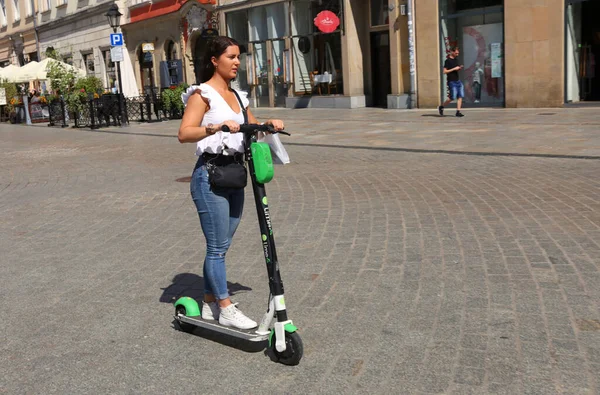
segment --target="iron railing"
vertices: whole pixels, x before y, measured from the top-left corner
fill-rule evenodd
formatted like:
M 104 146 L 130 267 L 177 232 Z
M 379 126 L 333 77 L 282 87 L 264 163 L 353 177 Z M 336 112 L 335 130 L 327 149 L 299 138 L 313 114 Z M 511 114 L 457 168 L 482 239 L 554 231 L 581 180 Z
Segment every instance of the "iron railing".
M 99 98 L 88 100 L 80 110 L 75 112 L 69 110 L 67 104 L 62 98 L 54 101 L 48 105 L 49 119 L 49 126 L 57 126 L 62 127 L 71 126 L 81 128 L 88 127 L 94 129 L 112 126 L 118 126 L 135 122 L 152 122 L 173 119 L 180 119 L 183 114 L 175 108 L 164 108 L 160 95 L 147 95 L 123 99 L 125 110 L 122 114 L 120 110 L 118 95 L 104 95 Z M 126 119 L 122 119 L 121 114 L 125 115 Z

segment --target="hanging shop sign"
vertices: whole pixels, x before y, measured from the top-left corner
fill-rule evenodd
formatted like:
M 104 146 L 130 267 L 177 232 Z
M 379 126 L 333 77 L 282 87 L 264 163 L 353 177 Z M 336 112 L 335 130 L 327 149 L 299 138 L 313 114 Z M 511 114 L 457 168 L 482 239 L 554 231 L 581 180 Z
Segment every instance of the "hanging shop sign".
M 218 30 L 217 29 L 207 28 L 202 31 L 201 36 L 203 38 L 215 37 L 219 36 Z
M 322 11 L 315 17 L 314 22 L 315 26 L 322 32 L 327 33 L 332 33 L 337 29 L 340 24 L 340 20 L 337 15 L 330 11 Z
M 154 51 L 154 44 L 152 43 L 143 43 L 142 46 L 142 51 L 145 52 L 150 52 Z

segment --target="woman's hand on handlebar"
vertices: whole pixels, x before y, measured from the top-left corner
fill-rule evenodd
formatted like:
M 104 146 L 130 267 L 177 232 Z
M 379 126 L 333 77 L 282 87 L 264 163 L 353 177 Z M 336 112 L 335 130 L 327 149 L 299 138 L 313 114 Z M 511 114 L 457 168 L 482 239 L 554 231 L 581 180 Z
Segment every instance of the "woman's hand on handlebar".
M 284 124 L 282 120 L 274 119 L 270 119 L 265 122 L 265 125 L 269 125 L 270 126 L 276 131 L 281 131 L 285 129 Z
M 217 130 L 220 130 L 225 132 L 236 133 L 240 130 L 240 124 L 234 121 L 230 120 L 217 125 Z

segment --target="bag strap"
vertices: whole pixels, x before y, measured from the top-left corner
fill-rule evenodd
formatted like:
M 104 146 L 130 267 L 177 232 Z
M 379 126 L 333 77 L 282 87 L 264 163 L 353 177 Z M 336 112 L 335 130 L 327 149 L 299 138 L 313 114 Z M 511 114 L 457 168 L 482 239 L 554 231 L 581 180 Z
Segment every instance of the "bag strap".
M 240 105 L 240 107 L 244 117 L 244 124 L 248 124 L 248 119 L 247 112 L 245 108 L 239 95 L 235 89 L 231 89 L 230 87 L 231 92 L 232 90 L 233 92 L 237 98 L 238 101 Z

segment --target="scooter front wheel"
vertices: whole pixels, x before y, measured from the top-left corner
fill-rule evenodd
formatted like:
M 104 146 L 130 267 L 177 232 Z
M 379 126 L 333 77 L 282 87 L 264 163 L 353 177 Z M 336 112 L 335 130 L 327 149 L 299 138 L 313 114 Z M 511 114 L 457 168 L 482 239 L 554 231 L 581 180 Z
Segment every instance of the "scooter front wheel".
M 303 344 L 300 335 L 296 332 L 291 333 L 287 332 L 285 334 L 286 349 L 282 352 L 278 352 L 275 347 L 275 341 L 272 342 L 272 349 L 277 361 L 285 365 L 293 366 L 298 365 L 303 355 Z
M 195 330 L 195 326 L 187 323 L 182 322 L 178 320 L 174 320 L 177 322 L 178 329 L 182 331 L 187 333 L 191 333 Z M 186 314 L 186 310 L 184 306 L 177 306 L 176 309 L 176 315 L 181 315 L 185 316 Z

